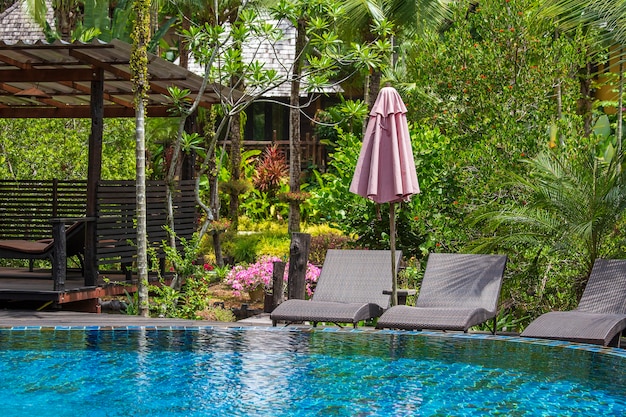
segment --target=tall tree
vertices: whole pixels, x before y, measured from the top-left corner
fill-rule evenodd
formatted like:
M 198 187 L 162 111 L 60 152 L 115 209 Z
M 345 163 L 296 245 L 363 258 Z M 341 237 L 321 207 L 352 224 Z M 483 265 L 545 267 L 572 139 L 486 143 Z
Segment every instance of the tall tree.
M 145 172 L 146 165 L 145 156 L 145 137 L 146 97 L 149 90 L 148 67 L 148 57 L 147 50 L 150 39 L 150 0 L 134 0 L 133 7 L 135 18 L 132 35 L 133 43 L 130 62 L 132 76 L 136 119 L 136 186 L 137 258 L 138 282 L 139 314 L 147 317 L 149 313 L 148 284 L 147 233 L 146 179 Z
M 290 111 L 289 122 L 290 163 L 289 196 L 289 218 L 288 229 L 290 233 L 300 232 L 300 206 L 302 201 L 301 186 L 301 166 L 302 154 L 300 120 L 302 81 L 306 82 L 305 92 L 315 91 L 315 78 L 320 78 L 315 71 L 309 72 L 310 69 L 320 65 L 336 71 L 339 67 L 340 60 L 334 61 L 340 53 L 345 53 L 349 49 L 338 37 L 337 26 L 344 13 L 344 8 L 337 2 L 318 0 L 313 1 L 295 0 L 281 0 L 272 10 L 272 14 L 278 19 L 286 19 L 295 29 L 295 51 L 289 79 L 290 89 L 289 107 Z M 385 38 L 377 44 L 378 39 L 374 39 L 366 46 L 361 47 L 356 43 L 352 43 L 353 53 L 358 56 L 360 66 L 368 63 L 381 61 L 380 56 L 390 50 Z M 302 75 L 308 71 L 307 77 Z

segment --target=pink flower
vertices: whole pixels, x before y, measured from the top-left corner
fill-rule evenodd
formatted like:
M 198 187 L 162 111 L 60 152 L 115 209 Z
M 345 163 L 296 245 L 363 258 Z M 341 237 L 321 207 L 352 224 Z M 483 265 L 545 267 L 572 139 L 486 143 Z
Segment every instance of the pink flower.
M 279 262 L 282 260 L 275 256 L 263 256 L 255 263 L 245 266 L 237 265 L 231 270 L 227 276 L 226 282 L 233 288 L 233 295 L 240 296 L 242 291 L 251 291 L 262 285 L 266 291 L 271 291 L 273 282 L 273 266 L 274 262 Z M 316 283 L 320 273 L 320 269 L 309 263 L 308 265 L 305 279 L 306 283 L 306 290 L 309 297 L 313 294 Z M 287 263 L 285 270 L 284 280 L 287 281 L 288 278 L 289 264 Z

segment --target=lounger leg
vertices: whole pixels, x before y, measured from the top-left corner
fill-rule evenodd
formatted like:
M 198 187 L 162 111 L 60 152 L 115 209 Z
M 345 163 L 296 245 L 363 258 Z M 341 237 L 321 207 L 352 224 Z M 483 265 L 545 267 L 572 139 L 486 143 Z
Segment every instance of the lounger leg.
M 622 333 L 620 331 L 608 344 L 609 347 L 615 347 L 619 348 L 620 346 L 620 342 Z

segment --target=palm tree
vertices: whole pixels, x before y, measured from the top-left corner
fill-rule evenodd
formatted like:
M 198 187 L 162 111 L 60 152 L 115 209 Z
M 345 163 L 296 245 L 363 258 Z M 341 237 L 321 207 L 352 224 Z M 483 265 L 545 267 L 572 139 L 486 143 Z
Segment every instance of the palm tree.
M 347 39 L 361 38 L 369 42 L 374 38 L 370 30 L 373 22 L 389 21 L 397 28 L 401 29 L 403 33 L 398 35 L 412 35 L 421 31 L 425 26 L 438 27 L 448 16 L 448 9 L 444 0 L 347 0 L 342 6 L 347 10 L 343 24 Z M 365 101 L 370 108 L 376 99 L 380 88 L 382 72 L 380 67 L 370 68 L 370 73 L 366 78 Z M 390 56 L 390 65 L 392 60 Z
M 585 260 L 586 271 L 590 272 L 592 264 L 599 255 L 605 238 L 613 232 L 617 223 L 622 219 L 626 203 L 626 172 L 622 169 L 623 157 L 617 153 L 608 161 L 596 157 L 594 151 L 588 151 L 580 156 L 551 153 L 541 154 L 527 162 L 530 166 L 529 176 L 511 175 L 511 183 L 526 200 L 513 202 L 509 207 L 478 213 L 472 218 L 476 224 L 484 221 L 486 238 L 478 240 L 472 244 L 474 251 L 492 250 L 496 247 L 515 247 L 528 246 L 538 248 L 548 247 L 555 251 L 578 252 Z

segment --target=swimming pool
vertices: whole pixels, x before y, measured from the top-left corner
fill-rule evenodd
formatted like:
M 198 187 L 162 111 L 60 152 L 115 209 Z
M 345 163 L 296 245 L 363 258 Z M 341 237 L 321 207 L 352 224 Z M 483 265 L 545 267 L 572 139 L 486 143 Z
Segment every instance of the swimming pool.
M 605 349 L 555 342 L 531 343 L 523 339 L 509 337 L 418 332 L 323 330 L 254 327 L 250 328 L 147 329 L 143 328 L 104 330 L 81 328 L 46 330 L 0 330 L 0 392 L 2 396 L 2 416 L 442 416 L 472 416 L 495 415 L 520 416 L 551 415 L 568 416 L 626 415 L 626 353 L 620 349 Z

